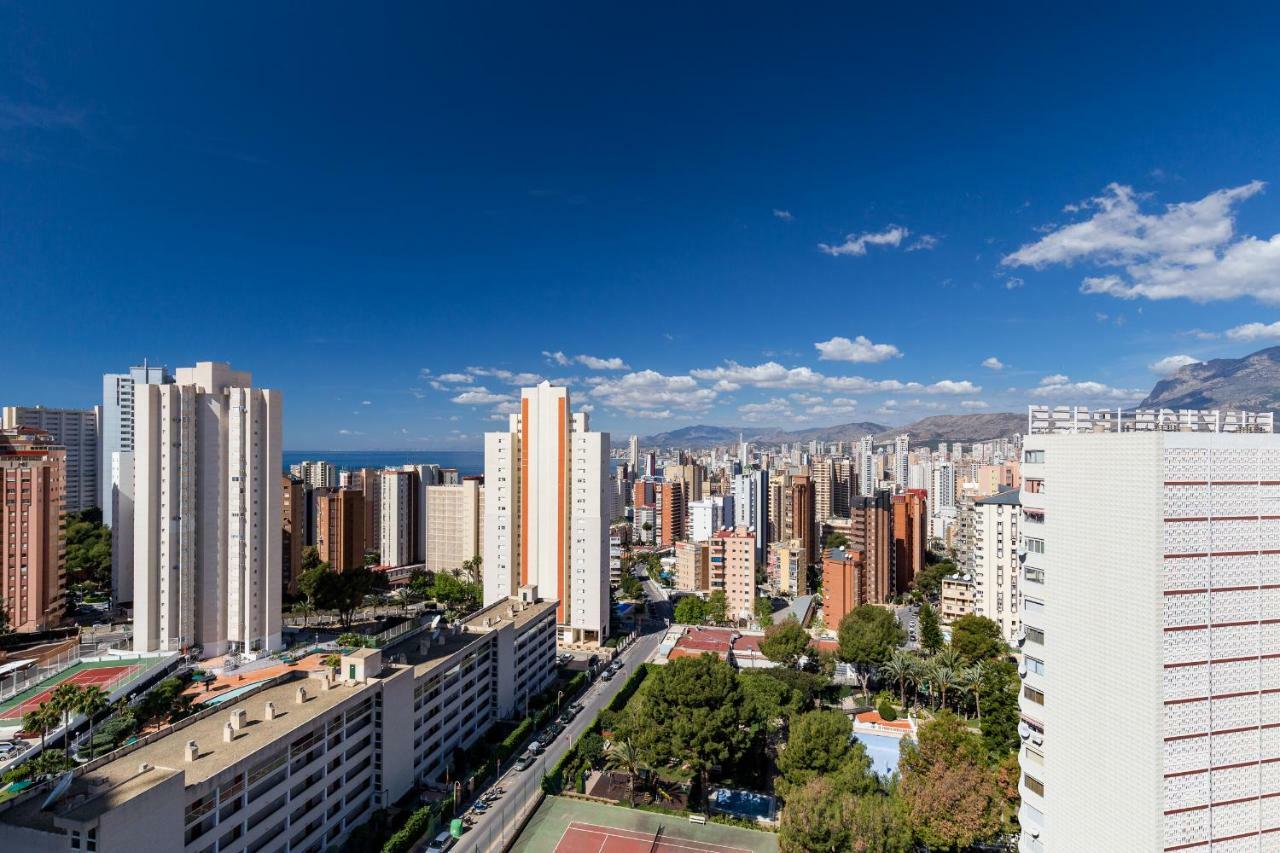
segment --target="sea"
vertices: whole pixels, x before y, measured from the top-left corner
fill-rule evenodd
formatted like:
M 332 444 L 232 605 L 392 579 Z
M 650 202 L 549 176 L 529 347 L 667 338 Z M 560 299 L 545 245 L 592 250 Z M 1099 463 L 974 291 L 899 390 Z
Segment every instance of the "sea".
M 352 470 L 366 467 L 377 468 L 390 468 L 408 464 L 435 464 L 445 468 L 456 468 L 461 476 L 483 475 L 484 471 L 484 455 L 482 451 L 358 450 L 300 450 L 302 451 L 283 451 L 283 465 L 286 473 L 292 465 L 305 460 L 323 460 L 331 463 L 341 470 Z

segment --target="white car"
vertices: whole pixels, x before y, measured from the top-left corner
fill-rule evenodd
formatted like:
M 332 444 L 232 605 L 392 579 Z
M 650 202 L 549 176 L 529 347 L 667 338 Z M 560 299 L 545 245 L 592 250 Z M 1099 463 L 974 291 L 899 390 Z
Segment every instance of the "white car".
M 440 833 L 431 843 L 426 849 L 426 853 L 443 853 L 453 847 L 456 841 L 448 830 Z

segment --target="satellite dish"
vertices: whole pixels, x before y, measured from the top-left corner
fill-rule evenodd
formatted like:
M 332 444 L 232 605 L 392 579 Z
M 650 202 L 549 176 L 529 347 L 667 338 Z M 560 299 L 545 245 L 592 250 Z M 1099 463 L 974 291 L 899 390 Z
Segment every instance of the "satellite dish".
M 74 775 L 72 771 L 68 770 L 59 778 L 44 801 L 41 806 L 42 811 L 47 810 L 69 789 Z

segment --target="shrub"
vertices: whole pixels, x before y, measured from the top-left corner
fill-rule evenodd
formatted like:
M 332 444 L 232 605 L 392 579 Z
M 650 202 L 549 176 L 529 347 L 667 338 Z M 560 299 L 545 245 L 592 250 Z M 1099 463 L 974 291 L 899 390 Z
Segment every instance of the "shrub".
M 391 836 L 382 849 L 382 853 L 407 853 L 417 841 L 430 833 L 434 828 L 437 817 L 438 804 L 432 804 L 421 807 L 413 813 L 402 829 Z
M 897 719 L 897 714 L 894 707 L 887 697 L 881 697 L 877 710 L 881 718 L 886 721 L 893 721 Z

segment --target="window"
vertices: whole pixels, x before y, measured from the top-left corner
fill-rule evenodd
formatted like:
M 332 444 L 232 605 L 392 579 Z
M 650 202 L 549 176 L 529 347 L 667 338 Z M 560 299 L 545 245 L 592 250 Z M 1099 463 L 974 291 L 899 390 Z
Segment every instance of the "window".
M 1030 553 L 1044 553 L 1045 549 L 1044 541 L 1042 539 L 1023 536 L 1023 541 L 1026 551 Z
M 1043 692 L 1028 685 L 1023 685 L 1023 693 L 1024 697 L 1038 705 L 1043 705 L 1045 696 Z
M 1042 464 L 1045 460 L 1045 454 L 1044 450 L 1024 450 L 1024 462 L 1034 464 Z
M 1027 565 L 1024 569 L 1024 576 L 1026 580 L 1038 583 L 1044 583 L 1045 574 L 1043 569 Z
M 1033 627 L 1025 625 L 1024 629 L 1027 640 L 1040 645 L 1044 644 L 1045 635 L 1043 629 Z
M 1041 781 L 1029 775 L 1024 774 L 1024 783 L 1027 789 L 1040 796 L 1044 797 L 1044 787 Z
M 1024 656 L 1024 660 L 1027 670 L 1041 676 L 1045 675 L 1045 667 L 1044 662 L 1036 658 L 1029 656 Z

